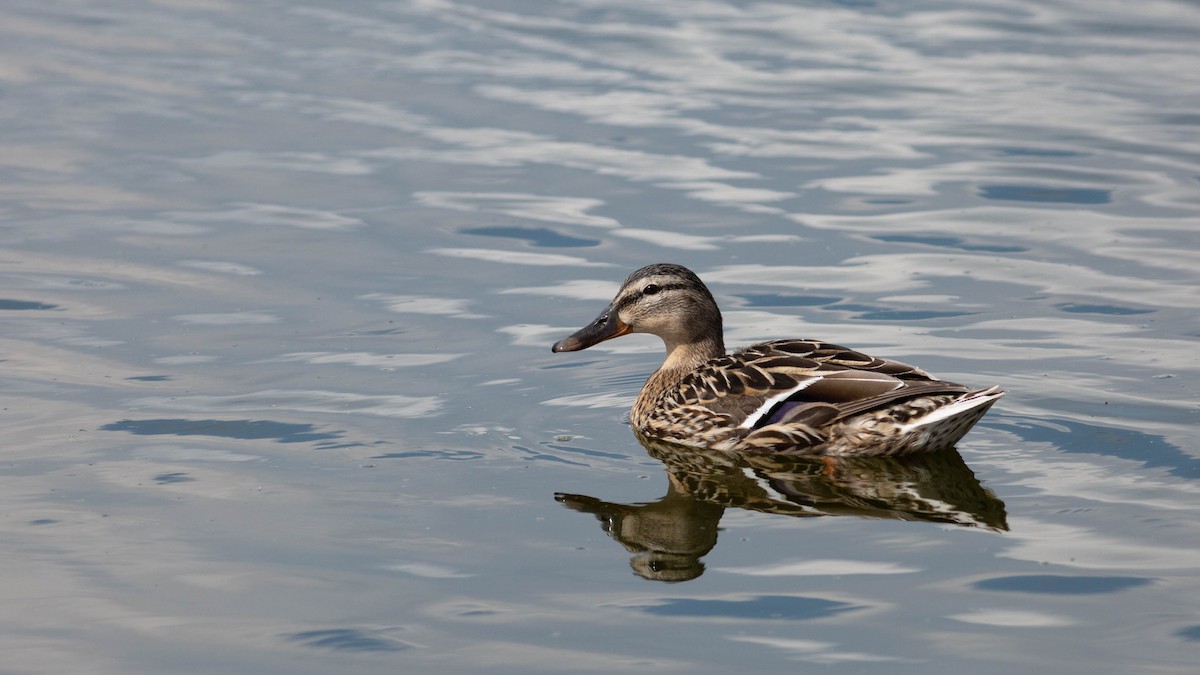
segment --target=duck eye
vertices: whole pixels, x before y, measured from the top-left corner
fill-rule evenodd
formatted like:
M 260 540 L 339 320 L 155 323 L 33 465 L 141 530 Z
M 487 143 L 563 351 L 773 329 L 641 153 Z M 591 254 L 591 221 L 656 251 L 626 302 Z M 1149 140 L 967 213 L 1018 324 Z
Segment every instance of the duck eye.
M 655 295 L 661 290 L 659 286 L 654 284 L 649 284 L 641 291 L 645 295 Z

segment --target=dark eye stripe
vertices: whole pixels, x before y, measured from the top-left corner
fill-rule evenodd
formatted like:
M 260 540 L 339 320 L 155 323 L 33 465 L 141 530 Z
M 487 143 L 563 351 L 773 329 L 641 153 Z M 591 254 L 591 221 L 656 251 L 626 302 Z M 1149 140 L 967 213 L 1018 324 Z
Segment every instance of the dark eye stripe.
M 637 301 L 643 297 L 643 292 L 639 290 L 624 297 L 617 303 L 616 312 Z M 688 284 L 665 284 L 663 285 L 657 285 L 660 294 L 665 291 L 680 290 L 690 288 Z

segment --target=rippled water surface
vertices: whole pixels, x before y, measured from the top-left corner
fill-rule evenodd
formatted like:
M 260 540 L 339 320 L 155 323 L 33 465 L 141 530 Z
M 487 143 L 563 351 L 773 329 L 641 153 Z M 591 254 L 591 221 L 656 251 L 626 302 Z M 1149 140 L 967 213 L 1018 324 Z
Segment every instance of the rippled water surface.
M 0 2 L 0 570 L 0 671 L 17 673 L 642 672 L 750 672 L 1193 673 L 1200 656 L 1200 7 L 1190 2 L 638 2 L 603 0 L 333 3 L 178 0 L 43 3 Z M 621 420 L 662 346 L 638 335 L 572 354 L 550 354 L 549 345 L 594 317 L 629 270 L 657 260 L 685 263 L 707 280 L 725 311 L 730 345 L 775 337 L 818 337 L 917 364 L 947 378 L 1010 392 L 954 451 L 908 462 L 740 459 L 639 445 Z

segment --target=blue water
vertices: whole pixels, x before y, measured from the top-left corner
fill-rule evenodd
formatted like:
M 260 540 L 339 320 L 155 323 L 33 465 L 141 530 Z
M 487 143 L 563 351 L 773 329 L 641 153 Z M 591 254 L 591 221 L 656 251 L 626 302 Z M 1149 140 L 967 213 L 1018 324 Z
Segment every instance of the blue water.
M 1193 673 L 1200 658 L 1200 325 L 1200 7 L 1188 2 L 691 2 L 434 0 L 339 5 L 211 0 L 47 4 L 13 0 L 0 4 L 0 527 L 0 671 L 18 673 L 640 672 Z M 639 446 L 622 419 L 663 349 L 654 339 L 635 335 L 574 354 L 550 354 L 549 346 L 593 318 L 629 271 L 659 260 L 685 264 L 703 277 L 723 307 L 729 345 L 781 337 L 816 337 L 918 365 L 948 379 L 1010 392 L 951 453 L 907 461 L 739 460 Z

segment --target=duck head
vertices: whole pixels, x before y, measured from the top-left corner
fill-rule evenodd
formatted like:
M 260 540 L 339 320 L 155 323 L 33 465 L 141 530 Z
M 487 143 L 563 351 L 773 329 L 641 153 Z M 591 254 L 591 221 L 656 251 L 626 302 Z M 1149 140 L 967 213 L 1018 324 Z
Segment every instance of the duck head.
M 711 293 L 700 279 L 691 271 L 680 265 L 662 263 L 645 266 L 629 275 L 614 298 L 595 320 L 570 336 L 554 343 L 552 352 L 577 351 L 628 333 L 646 333 L 656 335 L 663 339 L 669 355 L 683 345 L 718 354 L 723 353 L 723 331 L 721 314 Z

